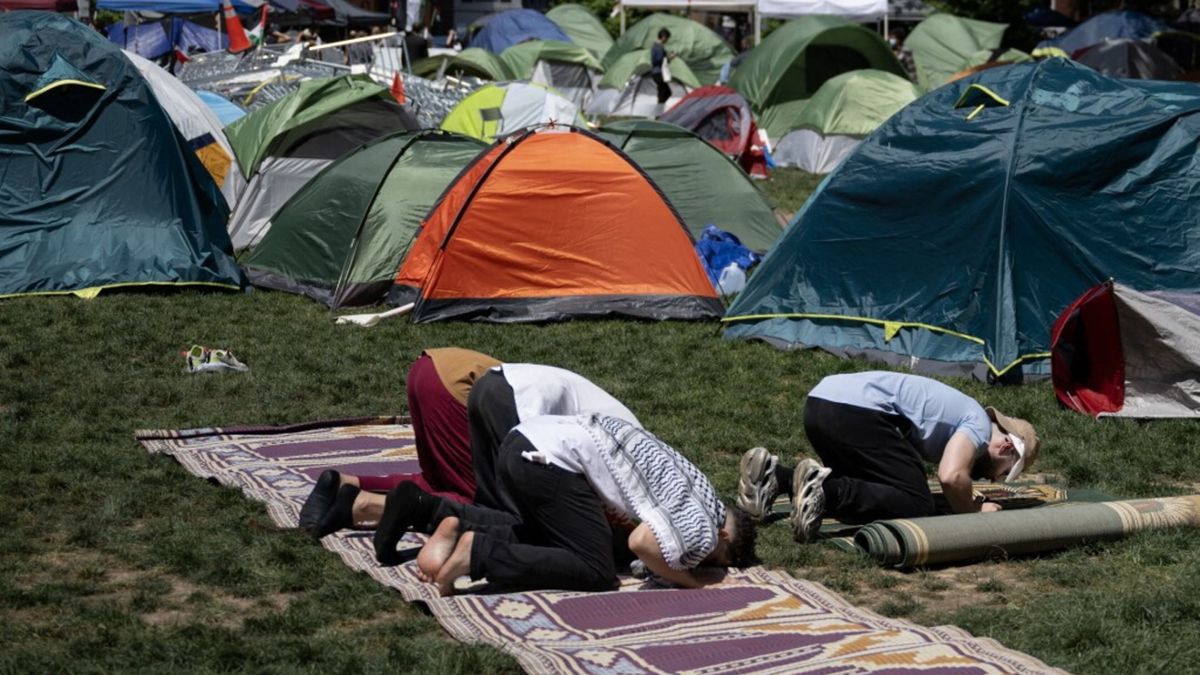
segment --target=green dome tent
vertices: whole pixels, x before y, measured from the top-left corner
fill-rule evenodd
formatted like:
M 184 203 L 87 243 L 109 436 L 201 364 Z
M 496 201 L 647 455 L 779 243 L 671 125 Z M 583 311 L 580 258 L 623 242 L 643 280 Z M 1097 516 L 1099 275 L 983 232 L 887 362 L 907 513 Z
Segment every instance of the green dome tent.
M 745 97 L 759 117 L 759 124 L 772 139 L 780 139 L 792 128 L 791 123 L 810 97 L 828 80 L 844 72 L 867 68 L 885 71 L 904 77 L 904 71 L 887 44 L 873 31 L 863 26 L 830 16 L 812 16 L 790 21 L 769 35 L 759 46 L 748 52 L 730 79 L 730 85 Z
M 691 91 L 701 85 L 683 60 L 677 60 L 670 65 L 673 78 L 669 85 L 672 95 L 661 108 L 657 101 L 657 88 L 649 73 L 651 65 L 649 49 L 639 49 L 624 54 L 615 61 L 608 65 L 591 102 L 586 108 L 588 115 L 619 117 L 652 117 L 671 107 Z
M 990 53 L 997 49 L 1008 26 L 1004 24 L 962 18 L 949 14 L 935 14 L 920 22 L 905 40 L 904 47 L 912 53 L 918 83 L 925 92 L 945 84 L 954 74 L 988 60 L 979 61 L 979 52 Z
M 970 69 L 990 64 L 1002 64 L 1021 63 L 1033 60 L 1032 55 L 1017 49 L 1010 48 L 1005 50 L 991 49 L 982 49 L 969 56 L 962 64 L 962 69 Z
M 475 91 L 461 101 L 446 117 L 442 124 L 442 129 L 485 141 L 490 143 L 498 136 L 506 135 L 527 127 L 553 122 L 563 125 L 587 125 L 579 114 L 577 106 L 554 91 L 542 85 L 516 82 L 486 85 Z
M 770 248 L 782 232 L 783 221 L 777 215 L 771 202 L 733 160 L 691 131 L 669 123 L 645 120 L 627 120 L 610 123 L 598 130 L 596 134 L 608 140 L 632 158 L 663 192 L 679 213 L 694 238 L 699 238 L 705 226 L 711 224 L 736 235 L 747 248 L 762 252 Z
M 636 50 L 649 50 L 656 40 L 659 29 L 666 28 L 672 33 L 666 49 L 678 57 L 670 63 L 672 74 L 676 74 L 677 61 L 685 62 L 700 84 L 711 84 L 716 82 L 722 66 L 732 60 L 734 52 L 720 36 L 703 25 L 689 19 L 668 14 L 656 13 L 643 19 L 628 29 L 625 34 L 619 37 L 603 58 L 602 63 L 606 69 L 611 68 L 623 55 Z
M 598 59 L 585 48 L 568 43 L 550 40 L 531 40 L 508 48 L 499 57 L 508 74 L 508 79 L 523 80 L 548 86 L 564 96 L 582 109 L 590 100 L 603 69 Z
M 400 132 L 362 147 L 325 168 L 289 200 L 272 219 L 273 225 L 254 251 L 243 262 L 249 279 L 258 286 L 303 294 L 334 308 L 380 302 L 386 295 L 422 219 L 452 180 L 487 146 L 474 139 L 438 131 Z
M 71 294 L 88 299 L 113 286 L 190 285 L 238 289 L 243 284 L 225 228 L 228 208 L 211 176 L 181 136 L 139 72 L 116 45 L 77 21 L 49 12 L 17 11 L 0 13 L 0 195 L 0 297 L 33 294 Z
M 727 313 L 727 337 L 763 340 L 785 348 L 818 347 L 840 354 L 863 355 L 926 372 L 997 377 L 1046 374 L 1051 328 L 1059 313 L 1091 286 L 1111 277 L 1137 289 L 1195 293 L 1200 290 L 1200 170 L 1194 158 L 1200 141 L 1200 93 L 1193 84 L 1111 79 L 1064 59 L 1053 59 L 986 70 L 925 95 L 882 125 L 826 179 L 802 209 Z
M 439 80 L 446 76 L 459 78 L 470 77 L 493 81 L 503 81 L 510 78 L 507 69 L 498 56 L 489 51 L 479 48 L 467 48 L 455 54 L 431 56 L 420 60 L 413 64 L 412 73 L 430 80 Z
M 366 75 L 350 75 L 336 78 L 315 79 L 302 82 L 297 90 L 245 116 L 226 128 L 228 139 L 249 182 L 230 218 L 229 229 L 235 248 L 241 250 L 255 245 L 266 232 L 272 215 L 301 187 L 329 163 L 362 144 L 393 132 L 419 128 L 415 118 L 394 100 L 388 88 L 374 82 Z
M 546 17 L 560 27 L 571 39 L 573 43 L 587 49 L 597 58 L 602 58 L 612 46 L 613 39 L 598 18 L 582 5 L 568 3 L 555 6 L 546 12 Z
M 794 128 L 776 142 L 772 153 L 775 163 L 780 166 L 795 166 L 811 173 L 828 173 L 867 136 L 894 114 L 920 96 L 919 88 L 908 80 L 884 71 L 864 69 L 841 74 L 825 82 L 788 126 Z

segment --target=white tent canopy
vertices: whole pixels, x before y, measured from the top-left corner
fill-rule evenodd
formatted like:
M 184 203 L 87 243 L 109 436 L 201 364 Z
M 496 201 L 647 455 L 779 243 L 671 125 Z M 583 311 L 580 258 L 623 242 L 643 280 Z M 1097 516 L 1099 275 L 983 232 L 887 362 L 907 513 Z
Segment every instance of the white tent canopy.
M 889 10 L 888 0 L 758 0 L 758 10 L 762 17 L 781 18 L 790 18 L 811 15 L 829 15 L 841 17 L 853 21 L 873 21 L 885 18 Z

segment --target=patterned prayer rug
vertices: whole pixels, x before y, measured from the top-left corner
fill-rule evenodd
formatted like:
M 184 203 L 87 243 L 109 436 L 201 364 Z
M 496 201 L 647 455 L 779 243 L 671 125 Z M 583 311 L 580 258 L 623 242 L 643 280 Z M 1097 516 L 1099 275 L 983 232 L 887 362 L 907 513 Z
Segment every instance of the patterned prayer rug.
M 597 674 L 682 673 L 920 672 L 925 673 L 1061 673 L 1038 660 L 952 627 L 925 628 L 855 607 L 822 586 L 758 567 L 735 574 L 737 582 L 699 590 L 667 590 L 625 578 L 621 590 L 609 593 L 539 592 L 462 595 L 440 599 L 433 587 L 416 579 L 414 562 L 386 569 L 375 564 L 370 532 L 343 532 L 321 540 L 350 566 L 400 591 L 406 600 L 424 602 L 456 640 L 486 643 L 513 655 L 528 672 Z M 403 418 L 362 418 L 279 427 L 248 427 L 136 432 L 136 439 L 151 452 L 171 455 L 192 473 L 240 489 L 250 498 L 265 502 L 273 521 L 281 527 L 296 527 L 299 509 L 317 477 L 326 467 L 368 476 L 418 471 L 411 429 Z M 409 534 L 406 540 L 415 551 L 421 537 Z

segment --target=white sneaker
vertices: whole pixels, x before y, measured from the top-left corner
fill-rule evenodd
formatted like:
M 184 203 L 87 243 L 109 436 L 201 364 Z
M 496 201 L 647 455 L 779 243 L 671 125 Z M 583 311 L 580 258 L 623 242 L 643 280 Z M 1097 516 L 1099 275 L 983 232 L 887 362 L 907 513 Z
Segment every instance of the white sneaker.
M 739 484 L 737 506 L 756 520 L 762 520 L 770 512 L 771 506 L 779 490 L 778 481 L 775 474 L 778 458 L 762 447 L 756 447 L 747 451 L 740 460 L 739 469 Z
M 793 476 L 793 510 L 790 518 L 794 539 L 802 544 L 816 540 L 825 508 L 825 495 L 822 484 L 831 472 L 831 469 L 824 467 L 814 459 L 804 459 L 796 467 Z

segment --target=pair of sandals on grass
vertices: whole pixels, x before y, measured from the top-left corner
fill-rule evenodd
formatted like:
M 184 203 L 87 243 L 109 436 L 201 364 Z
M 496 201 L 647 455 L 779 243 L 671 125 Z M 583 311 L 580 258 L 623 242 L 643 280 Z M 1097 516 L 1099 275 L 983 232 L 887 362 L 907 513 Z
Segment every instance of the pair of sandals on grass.
M 791 491 L 792 511 L 788 518 L 795 541 L 802 543 L 812 542 L 817 538 L 825 508 L 825 496 L 823 483 L 832 471 L 812 458 L 805 458 L 798 463 L 793 472 Z M 773 503 L 780 491 L 777 469 L 780 459 L 761 446 L 747 451 L 740 460 L 737 506 L 759 521 L 764 520 L 771 512 Z

